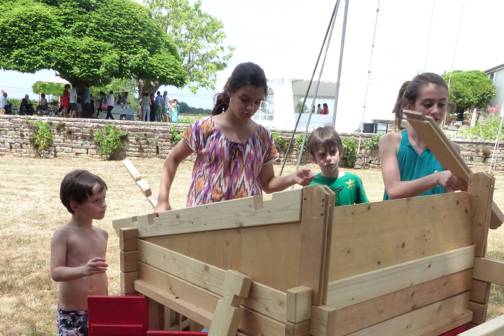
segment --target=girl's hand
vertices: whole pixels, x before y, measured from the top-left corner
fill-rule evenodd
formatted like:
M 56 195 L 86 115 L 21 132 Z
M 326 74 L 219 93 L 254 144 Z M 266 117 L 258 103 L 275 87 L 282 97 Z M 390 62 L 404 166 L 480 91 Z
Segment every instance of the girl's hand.
M 108 265 L 105 259 L 100 257 L 96 257 L 89 260 L 86 265 L 83 266 L 83 272 L 84 276 L 89 276 L 95 274 L 102 273 L 106 272 Z
M 308 185 L 310 183 L 314 176 L 310 170 L 311 169 L 304 168 L 300 168 L 294 176 L 295 182 L 297 184 L 304 186 Z

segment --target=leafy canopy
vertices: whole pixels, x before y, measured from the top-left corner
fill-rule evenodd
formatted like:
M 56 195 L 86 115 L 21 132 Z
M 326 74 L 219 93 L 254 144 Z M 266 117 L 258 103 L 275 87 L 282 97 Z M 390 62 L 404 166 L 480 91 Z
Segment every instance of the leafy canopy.
M 449 100 L 457 105 L 457 111 L 464 111 L 471 108 L 482 108 L 487 106 L 491 99 L 495 96 L 496 92 L 495 88 L 490 78 L 483 71 L 454 71 L 451 73 L 446 73 L 442 76 L 447 82 L 451 76 L 449 94 Z
M 147 80 L 155 80 L 163 84 L 182 86 L 187 83 L 187 73 L 182 65 L 182 61 L 170 36 L 162 30 L 159 24 L 151 18 L 148 10 L 141 5 L 129 0 L 0 0 L 0 56 L 0 68 L 25 72 L 33 72 L 44 69 L 53 69 L 74 85 L 105 85 L 115 78 L 133 78 Z
M 216 81 L 216 72 L 224 69 L 233 52 L 234 48 L 223 45 L 225 35 L 222 22 L 202 10 L 200 0 L 196 0 L 192 6 L 188 0 L 144 0 L 153 17 L 160 22 L 162 28 L 174 38 L 178 53 L 182 58 L 184 67 L 188 74 L 189 87 L 194 93 L 199 87 L 213 89 Z

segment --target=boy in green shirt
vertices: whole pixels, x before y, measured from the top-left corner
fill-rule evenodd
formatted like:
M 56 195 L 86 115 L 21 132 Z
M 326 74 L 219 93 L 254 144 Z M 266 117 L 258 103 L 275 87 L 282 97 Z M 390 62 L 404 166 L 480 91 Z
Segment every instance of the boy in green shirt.
M 321 172 L 315 176 L 309 185 L 327 185 L 335 194 L 335 205 L 349 205 L 369 202 L 367 197 L 361 180 L 357 175 L 347 172 L 342 172 L 339 168 L 340 155 L 344 152 L 341 140 L 334 128 L 327 126 L 325 127 L 320 127 L 313 131 L 308 140 L 308 146 L 313 162 L 319 165 Z

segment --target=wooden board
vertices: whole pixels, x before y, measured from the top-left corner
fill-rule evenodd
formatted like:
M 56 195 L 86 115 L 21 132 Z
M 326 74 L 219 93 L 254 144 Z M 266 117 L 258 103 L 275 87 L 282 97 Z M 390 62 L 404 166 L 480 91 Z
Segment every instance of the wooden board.
M 273 224 L 300 221 L 301 197 L 302 191 L 299 189 L 290 191 L 275 193 L 271 195 L 260 195 L 198 206 L 191 208 L 163 212 L 158 215 L 150 214 L 139 216 L 136 219 L 139 231 L 139 236 L 144 238 L 149 237 L 194 232 L 198 232 Z
M 345 307 L 369 300 L 398 290 L 414 286 L 427 281 L 442 277 L 446 275 L 472 268 L 474 261 L 474 246 L 469 246 L 431 256 L 410 261 L 392 266 L 346 278 L 329 283 L 327 304 L 337 309 Z
M 212 265 L 224 270 L 229 269 L 234 269 L 246 274 L 256 281 L 282 291 L 299 286 L 301 239 L 301 227 L 299 222 L 295 223 L 269 225 L 265 226 L 202 232 L 147 238 L 146 241 L 165 247 L 182 254 Z
M 312 332 L 313 336 L 320 336 L 327 335 L 327 330 L 332 330 L 332 336 L 342 336 L 368 327 L 414 310 L 448 298 L 467 291 L 471 289 L 472 275 L 471 269 L 461 272 L 455 273 L 394 292 L 351 306 L 345 308 L 339 309 L 327 306 L 330 310 L 319 312 L 320 307 L 314 307 L 312 326 Z
M 332 281 L 424 257 L 471 245 L 472 241 L 470 196 L 464 192 L 458 192 L 425 197 L 419 197 L 351 206 L 334 207 L 333 216 L 332 241 L 329 275 L 329 281 Z
M 489 282 L 502 286 L 504 285 L 504 262 L 499 260 L 486 258 L 476 258 L 474 267 L 473 276 L 474 278 L 482 281 Z
M 405 110 L 404 113 L 409 123 L 422 138 L 425 142 L 427 146 L 434 154 L 443 166 L 457 176 L 467 181 L 468 181 L 471 171 L 464 161 L 443 132 L 430 116 L 428 117 L 418 112 Z M 492 207 L 491 228 L 494 229 L 498 228 L 504 221 L 504 215 L 493 201 Z
M 465 316 L 461 324 L 469 322 L 472 314 L 466 310 L 469 293 L 464 293 L 413 311 L 354 333 L 350 334 L 352 336 L 374 336 L 378 335 L 397 336 L 403 336 L 438 335 L 443 332 L 450 330 L 451 322 L 455 320 L 458 321 L 461 316 Z

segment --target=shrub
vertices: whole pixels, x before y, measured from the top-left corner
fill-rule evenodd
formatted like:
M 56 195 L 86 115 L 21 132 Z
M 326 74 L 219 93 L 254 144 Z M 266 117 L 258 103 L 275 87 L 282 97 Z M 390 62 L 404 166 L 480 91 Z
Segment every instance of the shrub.
M 459 133 L 462 137 L 474 139 L 490 140 L 492 141 L 496 139 L 498 130 L 500 123 L 500 119 L 498 116 L 496 116 L 487 118 L 484 123 L 480 123 L 473 127 L 464 129 Z M 501 132 L 501 137 L 503 136 Z
M 342 139 L 343 148 L 344 148 L 342 159 L 345 162 L 347 167 L 352 168 L 356 165 L 355 164 L 357 157 L 357 144 L 358 146 L 357 140 L 353 137 L 346 137 Z
M 367 150 L 377 150 L 381 136 L 377 134 L 376 134 L 365 140 L 362 147 Z
M 183 131 L 182 131 L 175 127 L 172 127 L 170 130 L 170 142 L 173 144 L 175 144 L 179 142 L 182 138 Z
M 52 139 L 53 141 L 51 129 L 47 123 L 42 121 L 38 121 L 36 122 L 32 122 L 31 125 L 33 128 L 34 135 L 33 139 L 33 143 L 34 147 L 39 154 L 43 151 L 48 149 L 52 144 Z
M 109 125 L 97 130 L 94 136 L 94 141 L 98 148 L 99 154 L 109 159 L 115 154 L 119 151 L 123 149 L 123 139 L 127 136 L 127 132 L 119 130 L 115 125 Z
M 286 139 L 280 134 L 276 132 L 273 132 L 272 135 L 273 140 L 278 151 L 281 152 L 285 153 L 287 149 L 289 141 Z

